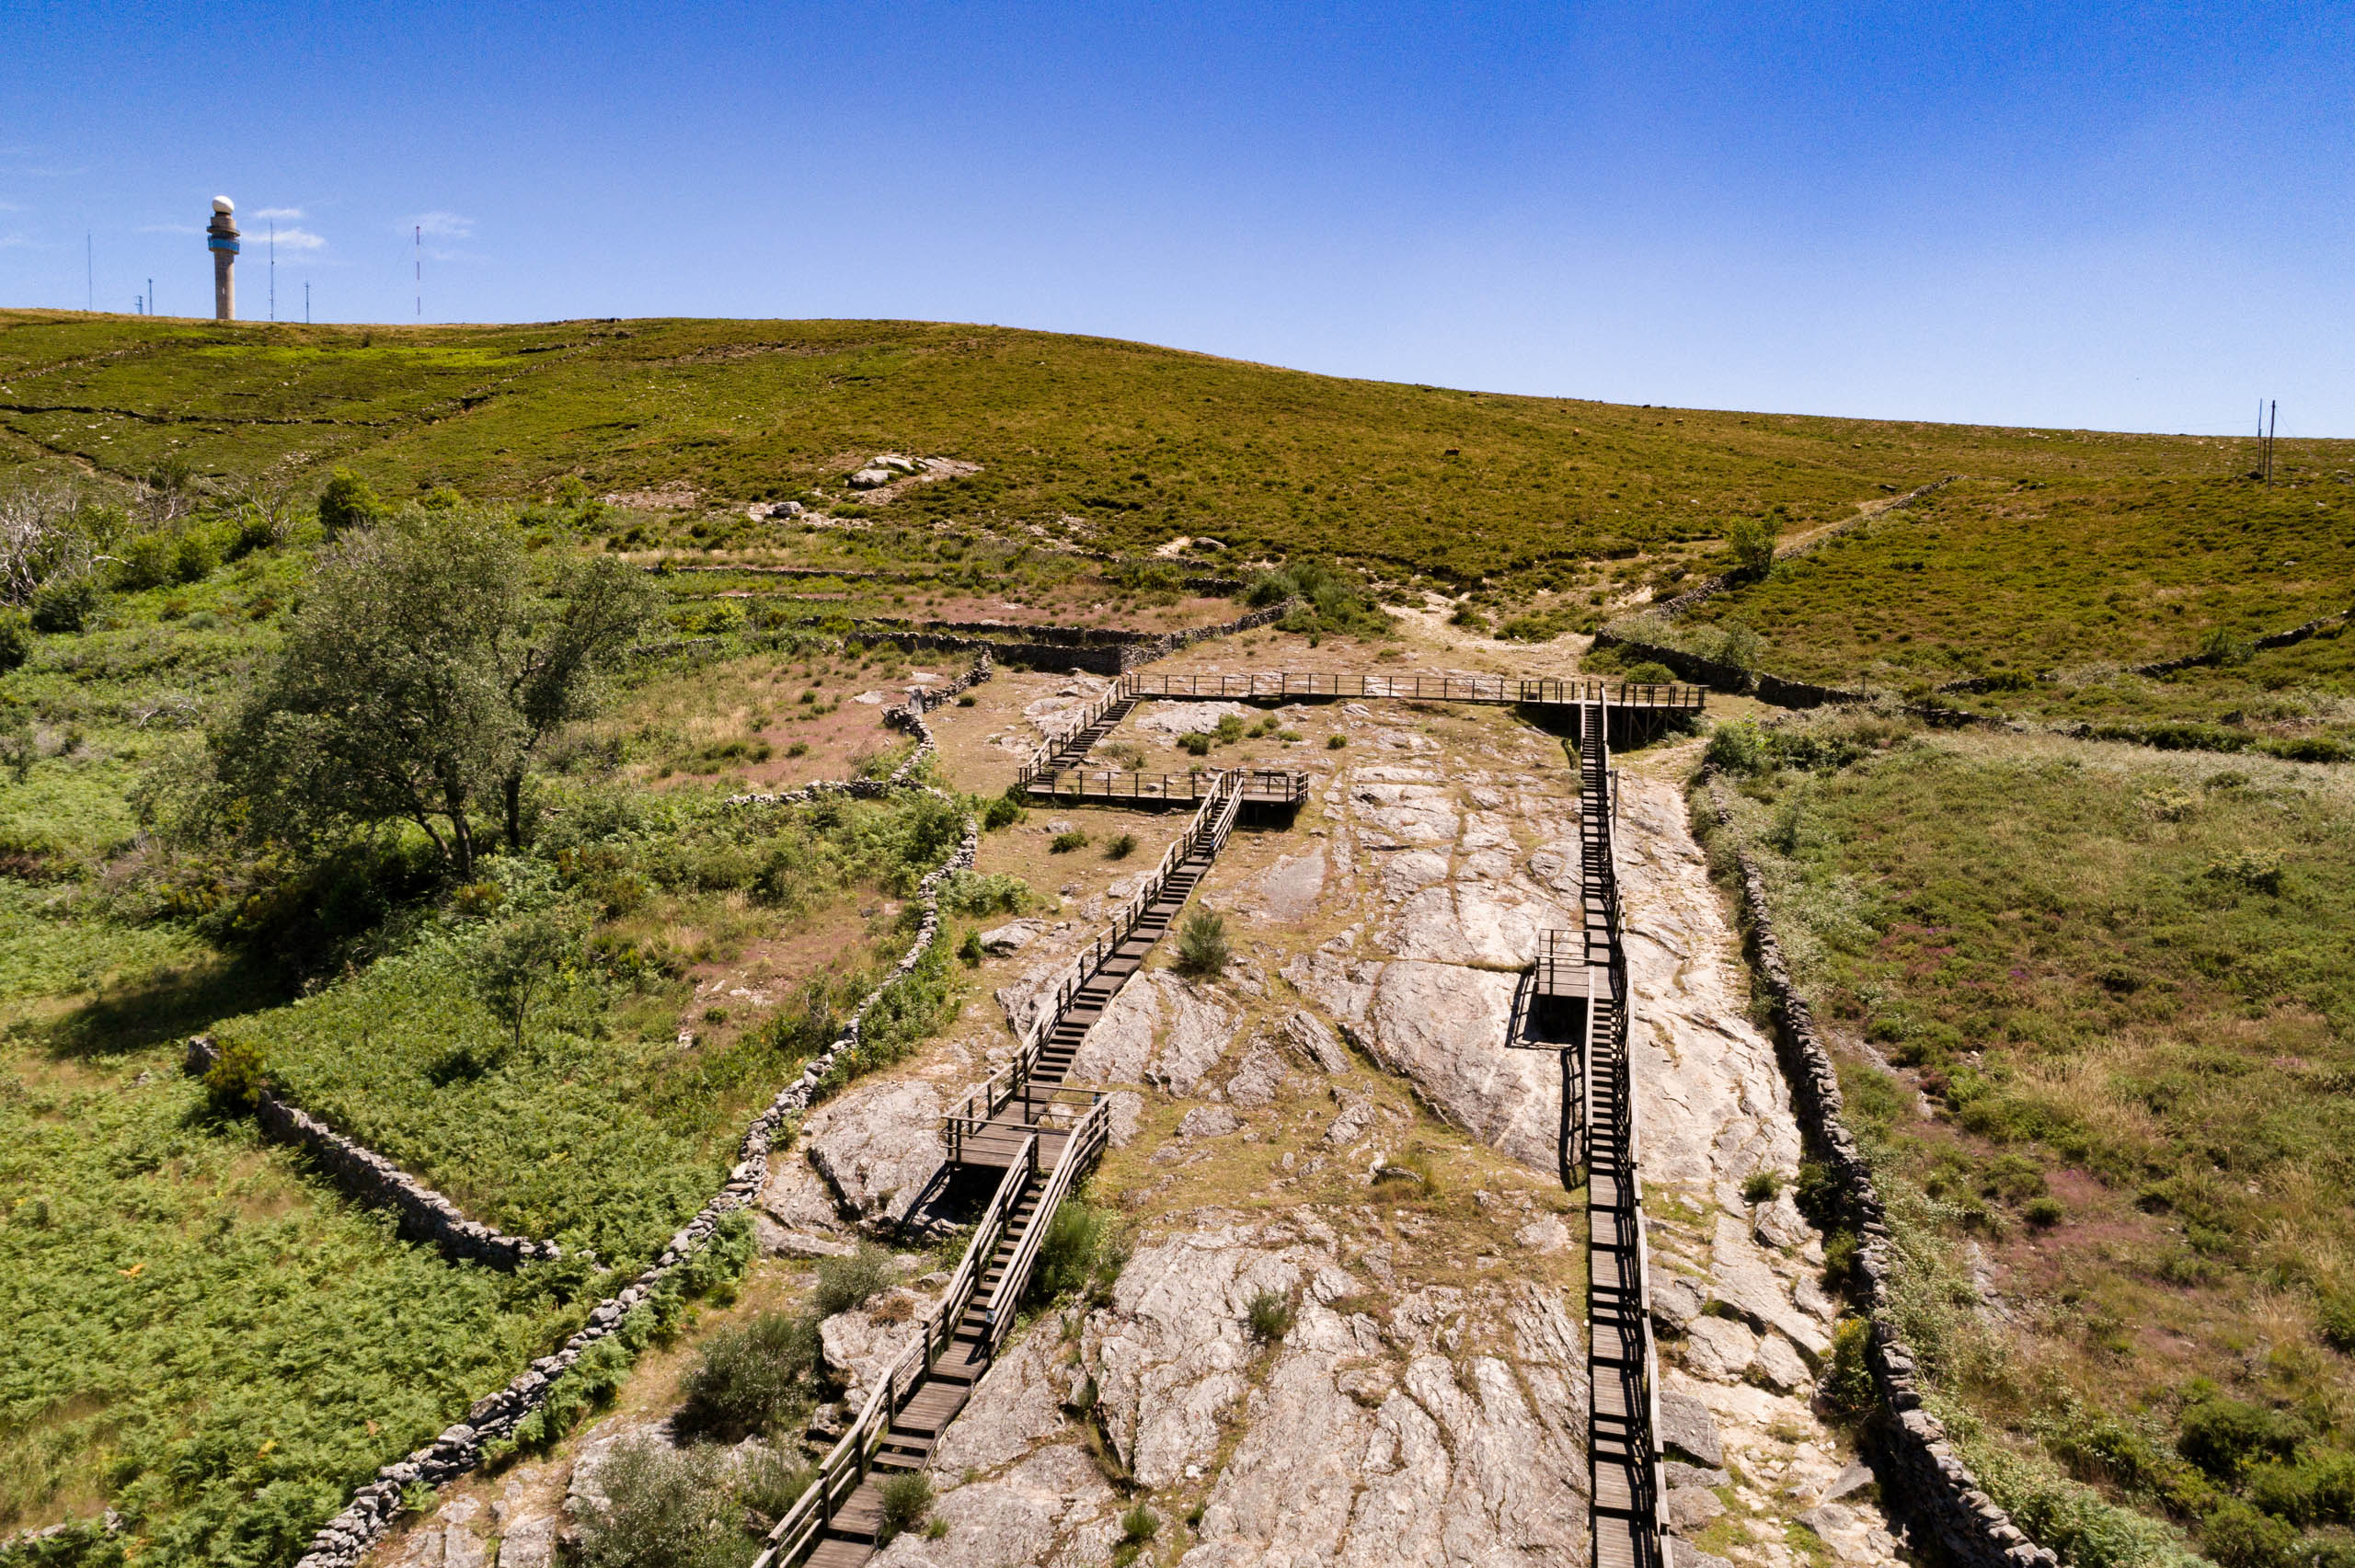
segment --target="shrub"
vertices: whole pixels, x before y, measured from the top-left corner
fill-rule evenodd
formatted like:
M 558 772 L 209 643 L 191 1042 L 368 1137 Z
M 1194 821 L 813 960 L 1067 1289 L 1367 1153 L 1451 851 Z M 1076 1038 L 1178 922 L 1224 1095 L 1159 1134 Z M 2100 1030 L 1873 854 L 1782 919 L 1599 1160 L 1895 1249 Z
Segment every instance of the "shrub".
M 2343 1353 L 2355 1353 L 2355 1292 L 2332 1292 L 2326 1295 L 2319 1304 L 2317 1318 L 2318 1332 L 2326 1344 Z
M 818 1360 L 819 1342 L 815 1321 L 804 1315 L 765 1311 L 741 1324 L 722 1329 L 707 1342 L 684 1386 L 688 1413 L 695 1425 L 756 1432 L 800 1414 L 806 1403 L 802 1391 Z
M 2226 628 L 2217 626 L 2204 635 L 2198 647 L 2201 658 L 2219 665 L 2236 666 L 2249 663 L 2257 652 L 2253 640 Z
M 1074 829 L 1055 834 L 1050 843 L 1050 852 L 1057 853 L 1071 853 L 1084 847 L 1090 841 L 1089 836 L 1086 831 Z
M 2277 896 L 2282 888 L 2283 868 L 2279 854 L 2243 851 L 2228 860 L 2211 864 L 2206 874 L 2212 878 L 2253 891 Z
M 190 533 L 180 538 L 173 549 L 171 559 L 171 576 L 180 583 L 198 583 L 210 576 L 220 566 L 220 552 L 211 538 L 201 534 Z
M 2058 1199 L 2048 1195 L 2031 1199 L 2024 1207 L 2023 1214 L 2028 1223 L 2039 1229 L 2049 1229 L 2062 1222 L 2066 1217 L 2065 1206 Z
M 877 1538 L 879 1544 L 886 1544 L 902 1531 L 919 1525 L 930 1510 L 933 1498 L 930 1480 L 923 1471 L 908 1471 L 883 1480 L 879 1486 L 882 1523 Z
M 1337 733 L 1329 736 L 1327 742 L 1327 749 L 1337 750 L 1345 748 L 1348 744 L 1348 738 L 1346 735 Z
M 978 930 L 969 927 L 958 946 L 957 955 L 959 960 L 969 967 L 977 967 L 983 961 L 984 954 Z
M 949 913 L 977 916 L 994 912 L 1019 913 L 1030 898 L 1030 889 L 1023 879 L 1001 873 L 981 874 L 959 870 L 946 879 L 940 893 L 941 907 Z
M 201 1079 L 214 1105 L 224 1112 L 241 1113 L 252 1109 L 260 1095 L 270 1088 L 260 1047 L 249 1039 L 233 1038 L 217 1043 L 217 1056 Z
M 2227 1499 L 2201 1520 L 2200 1539 L 2209 1556 L 2223 1568 L 2289 1568 L 2296 1538 L 2294 1528 L 2238 1499 Z
M 1123 832 L 1108 842 L 1105 853 L 1108 859 L 1123 860 L 1133 853 L 1138 844 L 1134 833 Z
M 982 823 L 985 830 L 998 830 L 1018 822 L 1024 815 L 1024 807 L 1017 801 L 1005 795 L 990 801 L 982 813 Z
M 330 539 L 346 530 L 369 524 L 384 513 L 383 504 L 371 486 L 348 471 L 337 470 L 322 491 L 317 505 L 318 519 Z
M 1076 1197 L 1066 1199 L 1056 1211 L 1041 1239 L 1034 1273 L 1026 1295 L 1039 1303 L 1081 1294 L 1093 1298 L 1105 1297 L 1126 1260 L 1125 1253 L 1114 1242 L 1110 1214 Z
M 732 1568 L 744 1553 L 741 1515 L 725 1453 L 709 1446 L 675 1450 L 650 1439 L 632 1443 L 617 1450 L 599 1471 L 602 1504 L 592 1498 L 580 1515 L 575 1560 L 580 1568 Z
M 818 1280 L 812 1299 L 813 1310 L 821 1319 L 855 1309 L 897 1282 L 897 1270 L 889 1253 L 878 1247 L 863 1244 L 854 1255 L 821 1259 L 817 1269 Z
M 1142 1544 L 1156 1537 L 1160 1525 L 1158 1517 L 1147 1505 L 1141 1502 L 1121 1516 L 1122 1538 L 1124 1541 Z
M 2177 1451 L 2209 1475 L 2229 1482 L 2246 1466 L 2266 1459 L 2287 1461 L 2305 1435 L 2303 1426 L 2291 1416 L 2263 1406 L 2212 1394 L 2196 1399 L 2181 1413 Z
M 1229 714 L 1220 717 L 1215 726 L 1214 738 L 1219 744 L 1232 744 L 1244 738 L 1246 727 L 1244 721 L 1239 715 Z
M 0 607 L 0 675 L 19 669 L 29 657 L 32 647 L 32 629 L 27 617 L 13 610 Z
M 79 633 L 99 602 L 99 588 L 94 579 L 85 575 L 52 580 L 34 593 L 30 604 L 30 624 L 34 631 L 52 634 Z
M 1633 665 L 1624 672 L 1624 680 L 1630 682 L 1666 684 L 1675 682 L 1677 678 L 1672 670 L 1663 664 L 1648 660 Z
M 121 590 L 135 592 L 156 588 L 173 579 L 174 540 L 161 532 L 144 534 L 121 545 L 109 575 L 114 587 Z
M 1190 755 L 1199 756 L 1207 755 L 1214 744 L 1212 735 L 1199 731 L 1192 731 L 1181 736 L 1178 740 L 1179 747 Z
M 807 1491 L 816 1477 L 815 1466 L 797 1462 L 777 1449 L 762 1448 L 742 1462 L 736 1478 L 736 1494 L 741 1505 L 756 1517 L 764 1530 L 789 1511 Z
M 1872 1324 L 1867 1319 L 1853 1318 L 1840 1323 L 1835 1329 L 1830 1367 L 1822 1384 L 1823 1399 L 1835 1414 L 1851 1421 L 1861 1421 L 1870 1414 L 1875 1407 L 1876 1392 L 1867 1357 Z
M 1181 930 L 1176 967 L 1180 973 L 1194 977 L 1210 977 L 1223 972 L 1232 956 L 1223 918 L 1212 911 L 1198 910 L 1189 916 Z
M 1781 1191 L 1781 1179 L 1778 1173 L 1769 1171 L 1761 1171 L 1752 1173 L 1744 1180 L 1741 1189 L 1741 1196 L 1745 1203 L 1755 1205 L 1772 1201 Z
M 1727 547 L 1735 574 L 1758 578 L 1772 570 L 1777 540 L 1786 515 L 1779 505 L 1759 518 L 1739 517 L 1733 520 L 1726 533 Z
M 1260 1341 L 1270 1343 L 1281 1340 L 1292 1325 L 1294 1315 L 1292 1307 L 1285 1294 L 1263 1288 L 1252 1297 L 1246 1307 L 1246 1319 L 1251 1333 Z

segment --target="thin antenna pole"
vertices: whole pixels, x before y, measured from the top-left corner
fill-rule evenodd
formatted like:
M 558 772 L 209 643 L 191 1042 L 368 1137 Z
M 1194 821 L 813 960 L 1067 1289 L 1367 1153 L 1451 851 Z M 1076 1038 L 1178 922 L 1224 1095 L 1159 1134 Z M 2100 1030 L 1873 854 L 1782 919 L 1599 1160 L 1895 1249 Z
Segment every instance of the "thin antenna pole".
M 155 313 L 154 303 L 154 289 L 152 276 L 147 281 L 146 306 L 146 314 L 152 316 Z
M 304 280 L 304 320 L 306 325 L 311 324 L 311 315 L 310 294 L 311 285 L 309 280 Z
M 421 322 L 421 224 L 415 226 L 413 234 L 417 318 Z
M 274 219 L 270 222 L 269 237 L 269 307 L 270 320 L 275 322 L 275 294 L 274 290 L 275 269 L 274 237 Z
M 2272 483 L 2275 444 L 2278 435 L 2278 400 L 2270 400 L 2269 404 L 2269 414 L 2265 450 L 2265 482 L 2269 487 Z

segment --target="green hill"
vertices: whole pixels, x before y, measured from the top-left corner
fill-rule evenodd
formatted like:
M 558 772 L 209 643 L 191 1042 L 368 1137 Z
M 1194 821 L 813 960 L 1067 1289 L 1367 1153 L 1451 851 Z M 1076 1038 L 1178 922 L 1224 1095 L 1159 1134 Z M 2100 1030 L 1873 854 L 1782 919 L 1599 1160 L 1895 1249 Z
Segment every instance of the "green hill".
M 1333 378 L 1114 340 L 949 324 L 647 320 L 411 328 L 239 324 L 19 311 L 0 313 L 0 472 L 136 475 L 173 453 L 216 477 L 351 468 L 395 496 L 442 484 L 485 498 L 532 498 L 577 475 L 600 492 L 684 483 L 711 503 L 840 493 L 843 477 L 878 450 L 952 457 L 982 465 L 968 478 L 917 486 L 873 511 L 884 519 L 1048 525 L 1097 544 L 1126 549 L 1204 532 L 1251 552 L 1327 551 L 1455 579 L 1514 571 L 1531 587 L 1564 574 L 1530 568 L 1717 536 L 1729 518 L 1782 504 L 1800 525 L 1850 516 L 1855 505 L 1958 472 L 1988 481 L 2090 484 L 2225 477 L 2248 465 L 2245 442 L 1639 407 Z M 2284 473 L 2349 464 L 2344 441 L 2286 446 Z

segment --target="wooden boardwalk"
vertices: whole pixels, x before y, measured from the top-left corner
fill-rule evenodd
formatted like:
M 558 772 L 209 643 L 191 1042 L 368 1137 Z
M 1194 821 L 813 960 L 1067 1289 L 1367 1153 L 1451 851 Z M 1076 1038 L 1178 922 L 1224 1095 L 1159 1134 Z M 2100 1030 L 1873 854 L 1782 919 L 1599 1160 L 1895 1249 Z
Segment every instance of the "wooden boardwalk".
M 1540 955 L 1538 984 L 1555 984 L 1557 995 L 1582 993 L 1580 1030 L 1582 1114 L 1571 1119 L 1583 1127 L 1588 1184 L 1591 1416 L 1589 1448 L 1593 1568 L 1671 1568 L 1671 1550 L 1662 1521 L 1656 1356 L 1648 1311 L 1648 1263 L 1627 1024 L 1628 990 L 1613 844 L 1616 784 L 1609 762 L 1608 714 L 1596 703 L 1582 710 L 1580 722 L 1582 986 L 1567 973 L 1568 933 L 1551 933 Z
M 1191 824 L 1131 902 L 1082 954 L 1023 1041 L 1014 1063 L 971 1094 L 943 1124 L 951 1163 L 1004 1173 L 968 1252 L 917 1342 L 901 1358 L 821 1464 L 811 1487 L 773 1530 L 753 1568 L 859 1568 L 878 1552 L 883 1523 L 882 1485 L 896 1474 L 922 1471 L 945 1428 L 964 1407 L 1013 1324 L 1045 1230 L 1063 1198 L 1109 1142 L 1109 1105 L 1103 1095 L 1063 1084 L 1081 1040 L 1182 910 L 1232 830 L 1246 795 L 1240 774 L 1229 773 L 1202 801 Z
M 1162 807 L 1200 804 L 1216 786 L 1217 772 L 1156 773 L 1059 768 L 1032 775 L 1025 781 L 1025 789 L 1032 799 L 1063 803 L 1100 802 L 1140 807 Z M 1306 773 L 1268 769 L 1241 770 L 1244 804 L 1275 807 L 1295 807 L 1306 798 L 1308 781 Z

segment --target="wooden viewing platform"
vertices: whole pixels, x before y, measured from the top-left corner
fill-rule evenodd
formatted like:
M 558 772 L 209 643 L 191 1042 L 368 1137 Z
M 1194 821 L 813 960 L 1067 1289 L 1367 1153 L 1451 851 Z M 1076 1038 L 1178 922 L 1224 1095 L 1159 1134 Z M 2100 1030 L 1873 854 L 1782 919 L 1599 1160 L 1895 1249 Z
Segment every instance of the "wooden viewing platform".
M 1309 783 L 1306 773 L 1268 769 L 1152 773 L 1061 768 L 1031 774 L 1021 781 L 1028 794 L 1035 799 L 1079 803 L 1093 801 L 1138 806 L 1197 805 L 1213 791 L 1220 771 L 1241 773 L 1242 801 L 1246 805 L 1293 807 L 1305 800 Z

